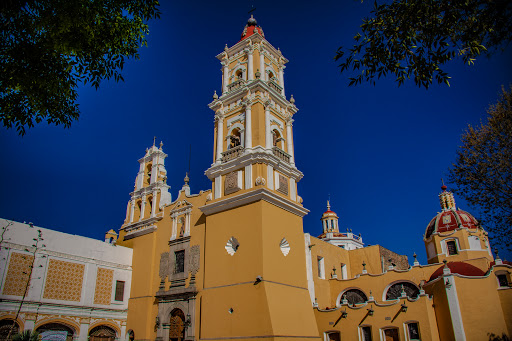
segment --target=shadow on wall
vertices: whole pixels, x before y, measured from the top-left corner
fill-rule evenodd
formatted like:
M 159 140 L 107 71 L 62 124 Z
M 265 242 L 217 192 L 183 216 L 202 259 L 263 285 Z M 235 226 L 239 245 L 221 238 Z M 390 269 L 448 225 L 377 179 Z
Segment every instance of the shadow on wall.
M 502 336 L 495 335 L 494 333 L 488 333 L 489 337 L 489 341 L 512 341 L 504 332 L 502 335 Z

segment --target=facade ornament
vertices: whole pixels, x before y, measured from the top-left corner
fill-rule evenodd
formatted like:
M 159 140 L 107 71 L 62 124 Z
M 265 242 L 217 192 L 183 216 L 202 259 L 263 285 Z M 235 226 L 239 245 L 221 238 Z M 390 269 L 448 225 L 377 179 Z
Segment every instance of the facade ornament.
M 214 90 L 213 99 L 216 100 L 217 100 L 219 96 L 217 95 L 216 90 Z
M 292 94 L 289 101 L 292 105 L 295 105 L 295 100 L 293 96 L 293 94 Z
M 258 186 L 263 186 L 267 183 L 266 182 L 265 178 L 264 178 L 260 176 L 258 176 L 255 182 L 255 185 Z
M 212 193 L 210 193 L 206 196 L 206 200 L 207 202 L 212 200 Z

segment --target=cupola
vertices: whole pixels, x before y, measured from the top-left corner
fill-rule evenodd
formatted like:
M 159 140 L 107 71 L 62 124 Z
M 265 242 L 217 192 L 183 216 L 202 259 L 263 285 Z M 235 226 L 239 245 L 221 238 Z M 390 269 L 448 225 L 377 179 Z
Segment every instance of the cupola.
M 257 25 L 257 22 L 255 18 L 254 18 L 252 14 L 251 16 L 248 20 L 246 25 L 242 33 L 240 41 L 246 39 L 256 33 L 258 33 L 263 37 L 265 36 L 261 27 Z
M 318 238 L 322 240 L 345 249 L 351 250 L 364 247 L 361 235 L 355 235 L 352 231 L 347 229 L 347 233 L 341 233 L 339 230 L 339 226 L 338 222 L 339 218 L 335 212 L 331 210 L 330 202 L 328 199 L 327 204 L 327 210 L 323 214 L 321 218 L 323 228 L 323 232 Z
M 452 261 L 451 262 L 483 257 L 493 261 L 493 257 L 491 251 L 487 234 L 480 225 L 478 221 L 469 213 L 461 209 L 457 208 L 453 193 L 447 190 L 447 187 L 443 184 L 441 188 L 442 192 L 438 195 L 442 212 L 437 213 L 431 220 L 427 226 L 424 236 L 424 240 L 429 264 L 436 263 L 446 260 Z

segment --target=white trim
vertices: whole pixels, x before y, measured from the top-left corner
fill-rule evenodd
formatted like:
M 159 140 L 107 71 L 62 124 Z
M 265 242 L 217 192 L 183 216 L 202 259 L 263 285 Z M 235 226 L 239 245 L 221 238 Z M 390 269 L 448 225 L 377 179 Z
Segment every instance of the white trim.
M 305 242 L 305 247 L 306 263 L 307 277 L 308 289 L 310 296 L 312 306 L 314 305 L 315 301 L 315 289 L 313 277 L 312 263 L 311 250 L 311 236 L 308 232 L 304 234 Z
M 244 193 L 237 196 L 231 197 L 211 203 L 201 207 L 200 210 L 207 216 L 223 211 L 262 200 L 266 201 L 289 212 L 302 217 L 307 214 L 309 210 L 274 193 L 265 188 L 261 188 L 256 190 Z
M 215 185 L 214 183 L 215 189 L 214 198 L 217 199 L 221 197 L 221 179 L 222 181 L 221 175 L 217 175 L 219 176 L 215 177 Z
M 461 313 L 456 287 L 456 284 L 453 275 L 446 276 L 442 277 L 445 287 L 447 298 L 450 314 L 455 340 L 460 341 L 465 341 L 466 339 Z M 450 286 L 446 286 L 446 281 L 449 281 Z
M 274 174 L 273 176 L 274 171 L 273 167 L 271 165 L 267 164 L 267 187 L 272 190 L 274 189 Z
M 245 166 L 245 189 L 249 189 L 253 187 L 252 178 L 252 164 Z

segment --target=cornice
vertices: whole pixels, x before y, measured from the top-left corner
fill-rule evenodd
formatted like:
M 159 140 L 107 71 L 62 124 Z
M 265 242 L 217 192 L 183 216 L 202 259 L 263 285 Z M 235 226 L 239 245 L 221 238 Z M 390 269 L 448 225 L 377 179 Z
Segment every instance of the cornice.
M 166 158 L 168 155 L 163 152 L 164 151 L 158 150 L 156 151 L 149 153 L 151 154 L 146 155 L 138 160 L 139 164 L 140 163 L 147 160 L 152 160 L 154 155 L 157 154 L 158 154 L 164 158 Z
M 296 106 L 288 101 L 286 98 L 276 91 L 268 86 L 268 84 L 260 79 L 256 79 L 249 82 L 239 89 L 224 94 L 216 100 L 207 105 L 207 106 L 215 112 L 223 107 L 226 107 L 232 103 L 241 100 L 246 96 L 248 91 L 254 93 L 258 90 L 264 93 L 268 93 L 274 101 L 289 112 L 292 117 L 298 110 Z M 263 105 L 270 99 L 260 96 L 255 96 L 254 102 L 260 100 Z
M 135 229 L 137 229 L 145 225 L 149 225 L 155 223 L 160 220 L 164 218 L 162 213 L 161 215 L 152 217 L 136 222 L 128 224 L 121 228 L 121 230 L 126 230 L 124 231 L 129 232 Z
M 267 40 L 258 33 L 256 33 L 245 39 L 240 41 L 226 50 L 225 50 L 217 55 L 216 58 L 222 61 L 227 53 L 228 58 L 244 50 L 247 46 L 252 45 L 256 43 L 262 44 L 264 45 L 264 49 L 268 50 L 275 56 L 282 58 L 283 64 L 284 64 L 290 61 L 284 57 L 282 53 L 278 50 Z
M 206 205 L 199 208 L 206 216 L 210 215 L 255 202 L 262 200 L 266 201 L 285 210 L 301 217 L 305 216 L 310 211 L 305 208 L 287 199 L 281 197 L 266 188 L 261 188 L 259 189 L 250 191 L 233 197 L 229 197 Z
M 244 152 L 245 154 L 239 157 L 224 163 L 212 165 L 209 169 L 205 171 L 205 175 L 211 180 L 219 176 L 236 170 L 251 164 L 258 163 L 262 163 L 270 165 L 274 167 L 274 169 L 278 170 L 286 176 L 294 179 L 297 183 L 304 177 L 303 173 L 296 168 L 282 161 L 266 149 L 261 146 L 257 146 L 250 149 L 246 148 Z

